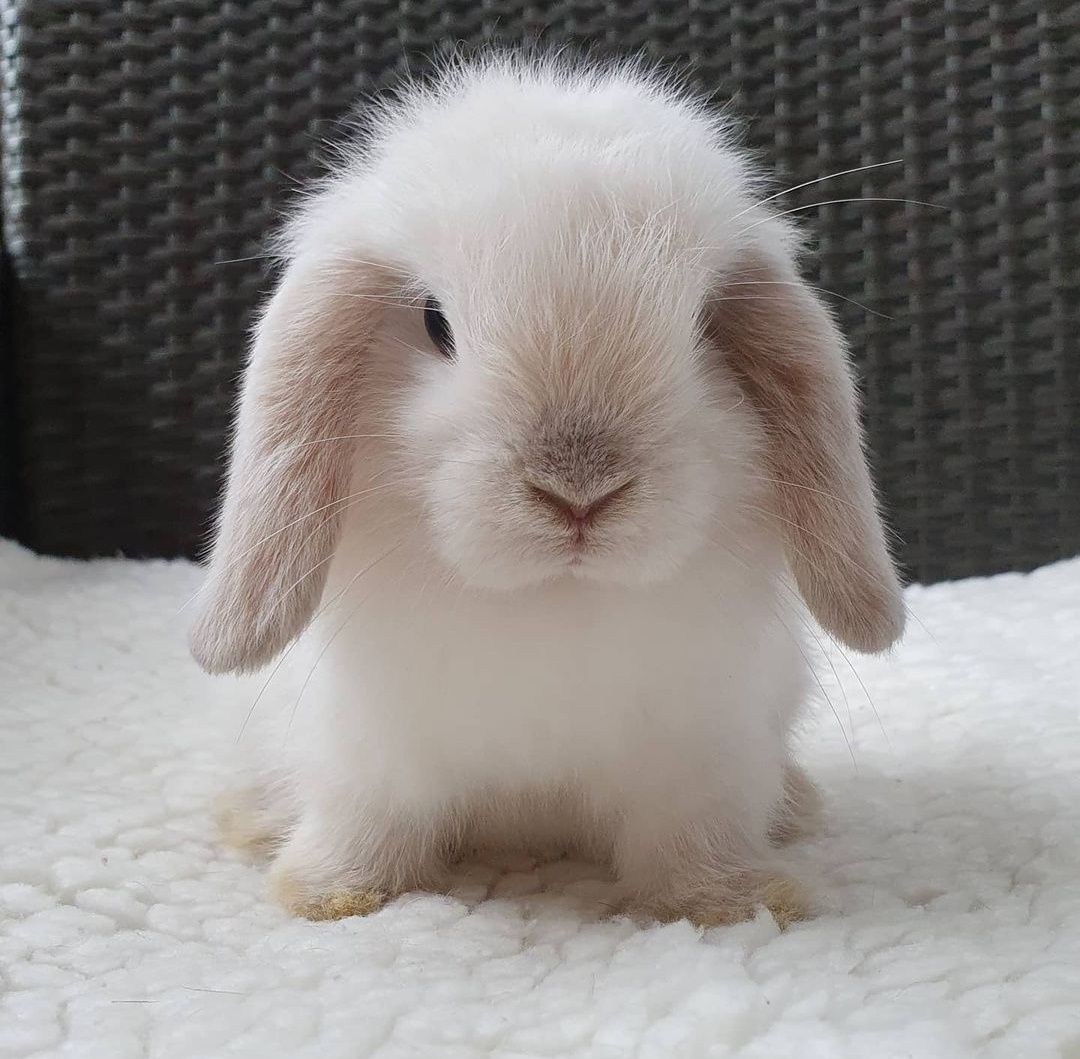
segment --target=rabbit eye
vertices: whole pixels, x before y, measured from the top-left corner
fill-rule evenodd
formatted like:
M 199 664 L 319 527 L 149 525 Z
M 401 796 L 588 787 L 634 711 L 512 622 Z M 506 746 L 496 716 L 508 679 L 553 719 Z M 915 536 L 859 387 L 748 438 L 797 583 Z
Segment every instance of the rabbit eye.
M 454 344 L 453 337 L 449 324 L 438 303 L 434 298 L 428 298 L 424 310 L 424 321 L 427 332 L 434 345 L 445 357 L 450 358 L 454 356 Z

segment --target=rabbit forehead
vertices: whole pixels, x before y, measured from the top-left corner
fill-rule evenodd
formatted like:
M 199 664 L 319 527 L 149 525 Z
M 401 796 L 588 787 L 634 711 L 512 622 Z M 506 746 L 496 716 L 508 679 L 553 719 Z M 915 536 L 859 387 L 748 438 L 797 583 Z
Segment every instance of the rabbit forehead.
M 514 156 L 533 161 L 555 153 L 566 155 L 576 150 L 581 158 L 596 160 L 606 154 L 632 153 L 637 167 L 665 169 L 675 153 L 688 162 L 709 163 L 737 178 L 745 175 L 745 164 L 738 152 L 732 150 L 728 126 L 719 116 L 653 74 L 627 66 L 560 68 L 557 64 L 511 61 L 466 65 L 453 70 L 428 89 L 412 89 L 400 102 L 377 111 L 366 155 L 375 166 L 414 167 L 414 172 L 453 172 L 481 174 L 494 158 L 513 163 Z
M 473 272 L 491 263 L 503 269 L 556 260 L 579 267 L 592 266 L 613 254 L 623 257 L 628 268 L 709 262 L 717 268 L 739 253 L 740 216 L 747 206 L 744 185 L 713 180 L 679 159 L 657 166 L 656 151 L 622 149 L 598 154 L 575 145 L 541 146 L 534 143 L 499 143 L 484 153 L 480 144 L 468 157 L 442 166 L 433 157 L 428 164 L 396 168 L 387 163 L 372 175 L 359 225 L 378 237 L 386 256 L 411 264 L 416 272 L 449 275 L 455 268 Z
M 511 254 L 532 244 L 550 248 L 554 238 L 589 224 L 626 235 L 645 225 L 684 246 L 726 246 L 739 226 L 732 222 L 749 204 L 754 178 L 743 152 L 736 150 L 722 121 L 659 80 L 632 69 L 562 70 L 557 63 L 528 64 L 494 61 L 453 71 L 433 88 L 407 91 L 403 101 L 375 112 L 369 141 L 357 149 L 305 214 L 325 215 L 331 239 L 368 241 L 389 259 L 437 270 L 463 254 L 490 256 L 493 245 L 512 243 Z

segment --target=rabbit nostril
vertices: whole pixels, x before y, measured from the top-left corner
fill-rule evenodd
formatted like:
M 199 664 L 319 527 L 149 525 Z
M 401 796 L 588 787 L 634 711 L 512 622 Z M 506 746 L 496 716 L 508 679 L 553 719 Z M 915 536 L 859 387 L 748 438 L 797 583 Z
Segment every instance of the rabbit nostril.
M 631 488 L 633 484 L 633 480 L 622 483 L 617 487 L 583 502 L 572 500 L 556 492 L 527 481 L 526 485 L 533 498 L 551 510 L 570 525 L 580 528 L 594 519 Z

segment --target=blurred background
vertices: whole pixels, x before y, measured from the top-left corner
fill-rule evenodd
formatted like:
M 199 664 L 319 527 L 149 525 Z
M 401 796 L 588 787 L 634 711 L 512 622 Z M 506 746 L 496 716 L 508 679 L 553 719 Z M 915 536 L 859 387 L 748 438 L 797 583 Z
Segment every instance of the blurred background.
M 515 0 L 6 0 L 1 4 L 3 226 L 0 531 L 39 550 L 63 555 L 198 556 L 219 489 L 234 389 L 254 308 L 273 280 L 262 248 L 297 186 L 319 173 L 359 99 L 389 89 L 404 71 L 422 72 L 432 51 L 459 43 L 574 43 L 602 55 L 638 52 L 687 72 L 694 84 L 745 120 L 749 141 L 776 176 L 776 190 L 837 172 L 900 158 L 902 162 L 806 187 L 782 200 L 800 216 L 813 236 L 812 280 L 844 297 L 831 299 L 858 359 L 874 465 L 907 576 L 925 581 L 1031 567 L 1080 549 L 1080 2 L 681 0 L 522 2 Z M 931 201 L 944 210 L 876 199 Z

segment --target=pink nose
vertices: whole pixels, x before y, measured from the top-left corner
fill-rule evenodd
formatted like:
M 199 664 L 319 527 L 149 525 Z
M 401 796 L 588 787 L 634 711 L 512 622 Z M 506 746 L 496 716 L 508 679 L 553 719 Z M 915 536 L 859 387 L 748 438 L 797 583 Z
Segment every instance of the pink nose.
M 580 529 L 592 521 L 629 490 L 633 483 L 629 481 L 583 503 L 568 498 L 558 493 L 530 482 L 526 483 L 533 497 L 569 525 Z

